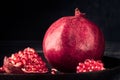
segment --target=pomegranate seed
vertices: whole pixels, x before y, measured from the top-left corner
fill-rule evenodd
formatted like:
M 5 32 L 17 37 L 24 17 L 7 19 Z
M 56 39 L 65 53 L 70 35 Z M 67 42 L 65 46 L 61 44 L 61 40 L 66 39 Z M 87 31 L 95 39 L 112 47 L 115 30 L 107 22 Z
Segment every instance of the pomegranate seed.
M 51 70 L 51 74 L 56 74 L 57 73 L 57 69 L 53 68 Z

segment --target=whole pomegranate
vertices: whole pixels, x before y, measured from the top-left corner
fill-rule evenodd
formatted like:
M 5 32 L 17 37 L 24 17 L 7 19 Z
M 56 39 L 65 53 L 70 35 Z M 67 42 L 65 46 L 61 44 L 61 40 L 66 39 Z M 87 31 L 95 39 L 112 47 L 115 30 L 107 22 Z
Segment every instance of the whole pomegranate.
M 19 73 L 17 74 L 24 73 L 44 73 L 48 72 L 48 68 L 47 68 L 46 64 L 42 59 L 33 48 L 27 47 L 29 48 L 26 48 L 22 51 L 16 52 L 18 53 L 13 54 L 9 57 L 5 57 L 4 60 L 3 68 L 2 66 L 1 69 L 4 70 L 4 72 L 9 73 Z
M 45 57 L 52 66 L 60 71 L 65 72 L 74 72 L 76 71 L 76 67 L 79 62 L 83 62 L 87 59 L 92 59 L 96 60 L 101 59 L 104 53 L 105 47 L 105 43 L 104 36 L 102 32 L 98 26 L 94 23 L 86 18 L 84 14 L 80 12 L 78 8 L 76 8 L 75 11 L 75 16 L 65 16 L 61 18 L 56 21 L 49 27 L 44 36 L 43 41 L 43 49 L 44 55 Z

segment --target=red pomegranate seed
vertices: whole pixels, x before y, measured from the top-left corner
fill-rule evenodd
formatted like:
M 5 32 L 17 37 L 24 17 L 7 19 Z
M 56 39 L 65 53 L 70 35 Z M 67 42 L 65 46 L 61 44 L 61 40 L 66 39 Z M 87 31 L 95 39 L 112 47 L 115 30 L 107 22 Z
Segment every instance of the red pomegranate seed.
M 51 69 L 51 74 L 56 74 L 58 70 L 54 68 Z

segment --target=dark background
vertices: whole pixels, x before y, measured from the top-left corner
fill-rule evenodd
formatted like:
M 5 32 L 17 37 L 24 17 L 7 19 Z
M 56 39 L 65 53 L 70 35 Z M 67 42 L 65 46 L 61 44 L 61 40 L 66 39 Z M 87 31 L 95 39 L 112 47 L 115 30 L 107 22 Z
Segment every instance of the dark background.
M 39 1 L 31 0 L 33 1 L 27 0 L 23 0 L 25 1 L 19 0 L 13 1 L 9 0 L 11 1 L 2 1 L 0 7 L 1 8 L 0 11 L 0 41 L 22 40 L 38 40 L 36 41 L 42 40 L 46 30 L 53 22 L 63 16 L 75 15 L 74 14 L 74 10 L 77 6 L 79 8 L 81 12 L 86 13 L 86 17 L 88 18 L 99 26 L 102 30 L 105 36 L 106 41 L 120 41 L 120 36 L 119 38 L 120 30 L 120 0 L 54 0 L 37 0 Z
M 60 18 L 64 16 L 70 16 L 74 15 L 74 12 L 75 8 L 79 8 L 81 12 L 86 13 L 86 17 L 90 20 L 92 21 L 100 27 L 104 34 L 107 45 L 105 51 L 105 56 L 109 56 L 113 57 L 118 58 L 120 59 L 120 34 L 120 0 L 37 0 L 39 1 L 33 0 L 11 0 L 5 1 L 7 0 L 3 0 L 1 1 L 0 2 L 0 66 L 2 66 L 3 62 L 4 56 L 9 56 L 13 53 L 18 52 L 18 51 L 27 47 L 31 47 L 35 48 L 38 52 L 42 50 L 42 44 L 41 44 L 45 33 L 49 26 L 55 21 Z M 119 80 L 120 79 L 119 77 L 120 75 L 114 75 L 116 76 L 115 80 Z M 43 58 L 43 54 L 41 54 L 42 56 Z

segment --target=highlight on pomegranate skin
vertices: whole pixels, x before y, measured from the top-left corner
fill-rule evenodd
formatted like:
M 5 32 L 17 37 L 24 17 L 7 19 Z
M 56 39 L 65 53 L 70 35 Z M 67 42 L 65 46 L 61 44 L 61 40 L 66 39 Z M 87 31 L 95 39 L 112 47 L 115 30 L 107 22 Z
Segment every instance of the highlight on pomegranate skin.
M 76 68 L 76 73 L 85 72 L 93 72 L 98 71 L 105 70 L 104 65 L 101 60 L 98 60 L 96 61 L 92 59 L 90 60 L 91 59 L 87 59 L 83 62 L 85 63 L 81 63 L 81 61 Z
M 100 28 L 96 24 L 89 20 L 85 17 L 85 14 L 81 13 L 77 7 L 75 10 L 75 15 L 73 16 L 66 16 L 62 17 L 51 24 L 47 31 L 46 32 L 44 36 L 43 43 L 43 52 L 46 59 L 50 64 L 51 65 L 58 70 L 62 72 L 74 72 L 76 71 L 76 67 L 79 62 L 83 62 L 87 59 L 101 60 L 104 54 L 105 46 L 105 41 L 104 36 Z
M 48 68 L 47 68 L 46 64 L 38 54 L 33 48 L 27 47 L 29 48 L 25 48 L 22 52 L 22 50 L 17 52 L 13 54 L 9 57 L 7 57 L 5 56 L 4 60 L 3 67 L 0 68 L 0 69 L 2 72 L 11 73 L 47 73 L 48 72 Z

